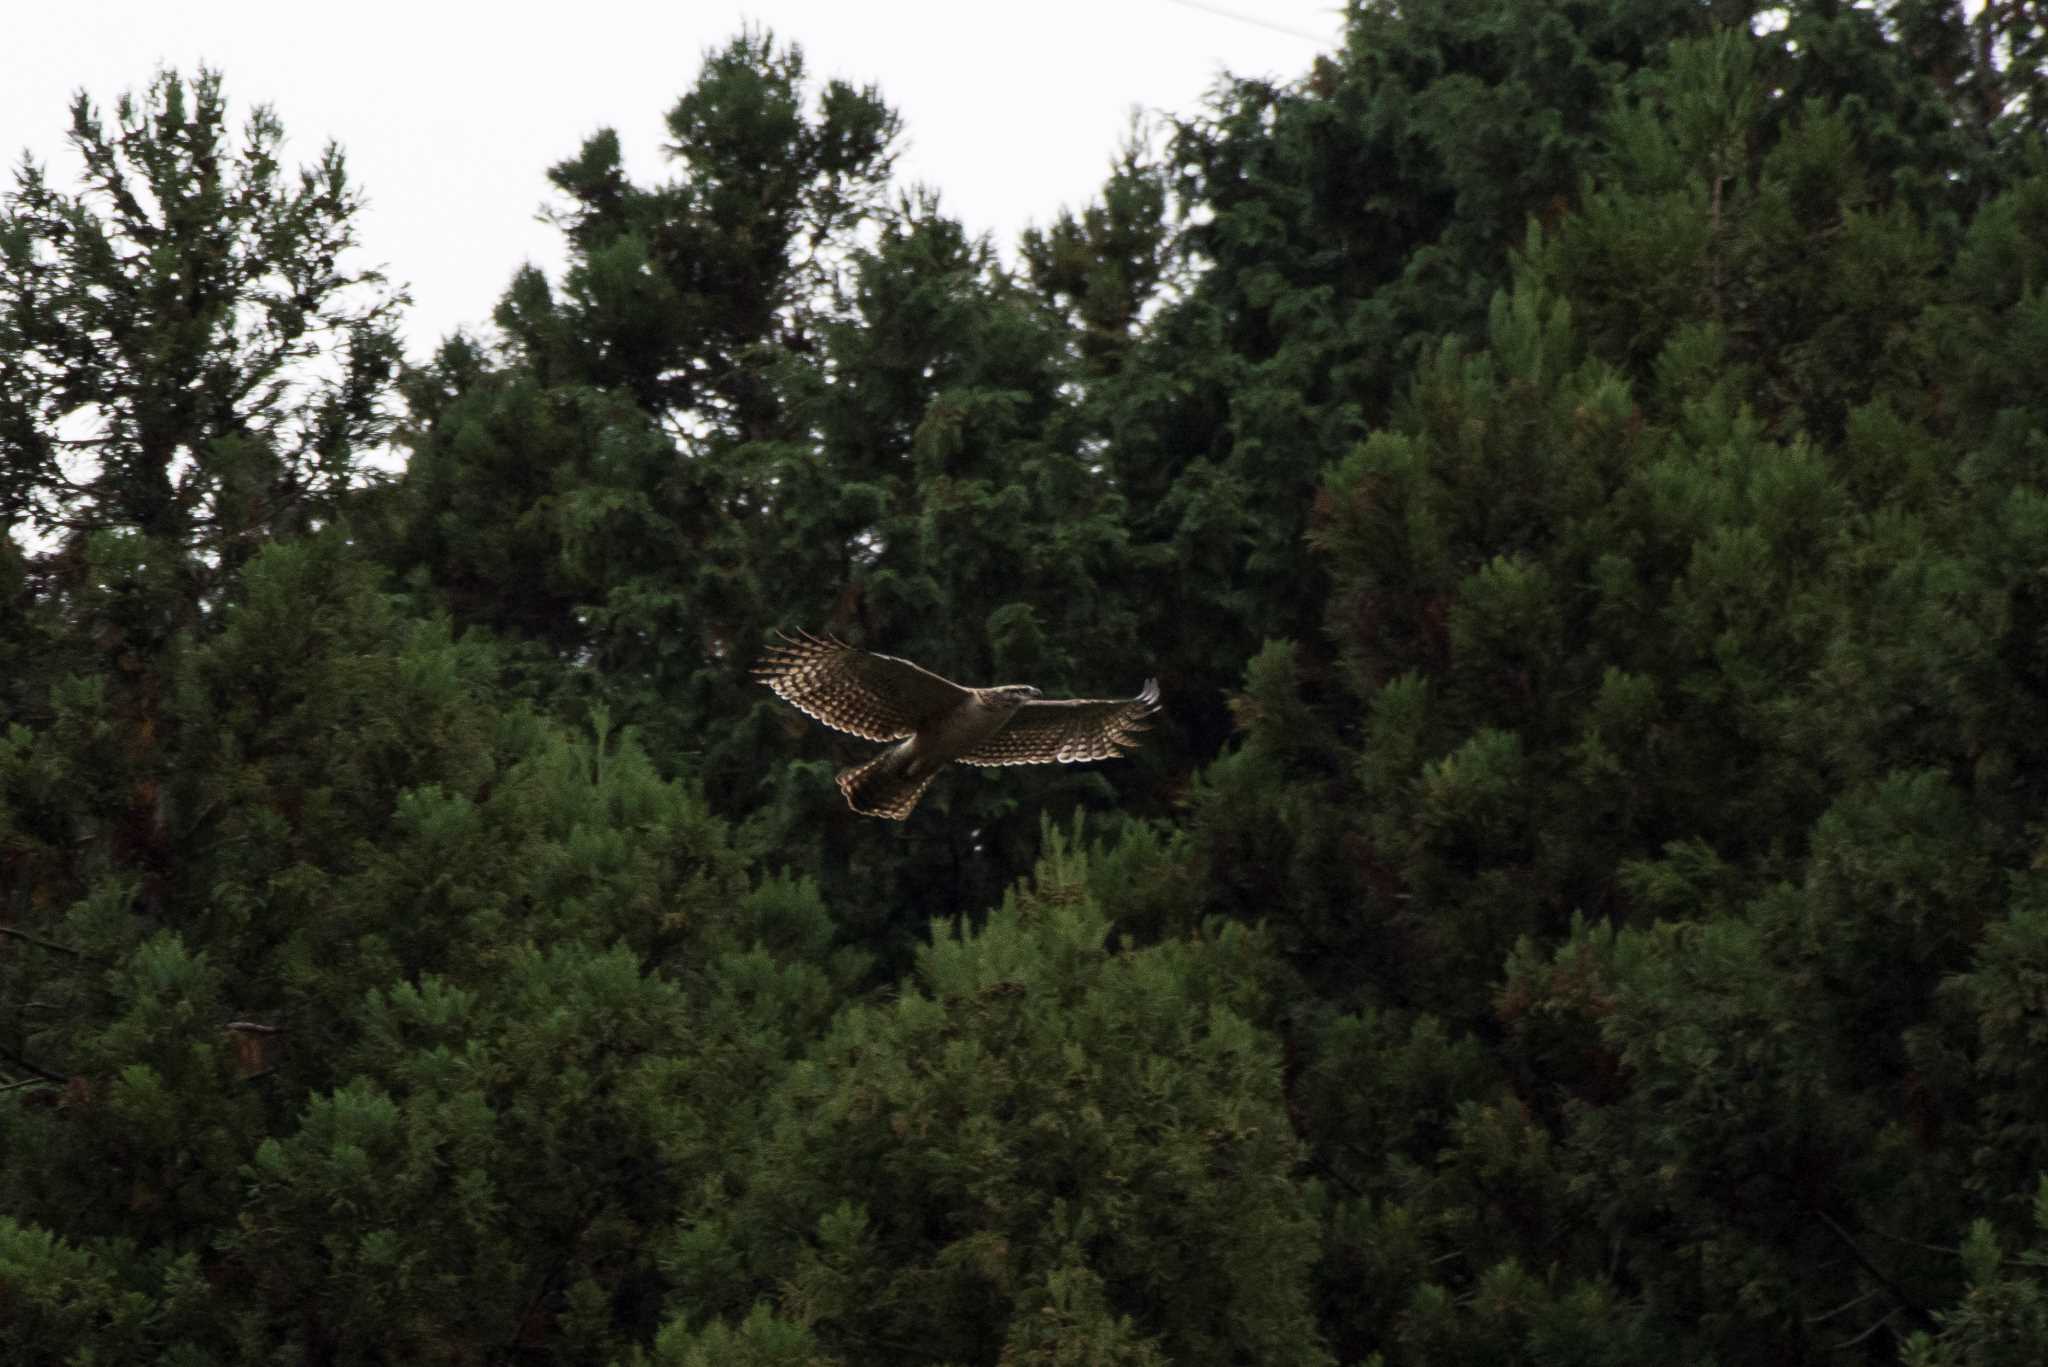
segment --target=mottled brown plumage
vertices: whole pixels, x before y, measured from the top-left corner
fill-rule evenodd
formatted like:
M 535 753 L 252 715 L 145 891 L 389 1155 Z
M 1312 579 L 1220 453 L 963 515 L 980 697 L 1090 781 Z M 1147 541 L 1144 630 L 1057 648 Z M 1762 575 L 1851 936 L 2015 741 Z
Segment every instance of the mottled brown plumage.
M 802 633 L 770 647 L 753 671 L 762 682 L 817 721 L 868 740 L 898 743 L 838 775 L 837 783 L 855 812 L 901 820 L 908 815 L 940 769 L 952 761 L 984 766 L 1100 760 L 1123 755 L 1159 703 L 1158 683 L 1150 679 L 1135 698 L 1106 700 L 1043 700 L 1029 684 L 971 688 L 950 682 L 906 660 L 859 650 L 838 641 Z

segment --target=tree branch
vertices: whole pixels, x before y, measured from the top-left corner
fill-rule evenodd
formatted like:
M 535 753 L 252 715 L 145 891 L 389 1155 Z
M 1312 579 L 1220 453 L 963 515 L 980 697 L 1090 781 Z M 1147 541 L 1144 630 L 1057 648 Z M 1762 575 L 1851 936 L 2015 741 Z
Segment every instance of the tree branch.
M 70 1080 L 68 1076 L 46 1069 L 8 1050 L 0 1050 L 0 1058 L 35 1075 L 35 1080 L 61 1086 L 69 1084 Z
M 96 957 L 76 948 L 43 939 L 24 931 L 8 926 L 0 926 L 0 935 L 20 940 L 47 950 L 90 962 L 106 962 Z
M 1883 1287 L 1898 1309 L 1905 1311 L 1920 1328 L 1931 1334 L 1939 1331 L 1939 1326 L 1932 1314 L 1917 1303 L 1859 1247 L 1847 1230 L 1827 1212 L 1815 1208 L 1813 1212 L 1841 1242 L 1858 1264 Z M 1889 1316 L 1880 1318 L 1880 1323 Z
M 5 1093 L 25 1088 L 51 1086 L 60 1085 L 47 1078 L 38 1076 L 0 1084 L 0 1093 Z

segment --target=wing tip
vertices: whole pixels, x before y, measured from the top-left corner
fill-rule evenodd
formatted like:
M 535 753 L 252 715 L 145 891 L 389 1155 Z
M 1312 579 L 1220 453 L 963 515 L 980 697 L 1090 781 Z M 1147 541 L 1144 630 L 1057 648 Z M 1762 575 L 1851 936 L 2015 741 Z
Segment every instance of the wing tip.
M 749 668 L 754 678 L 773 687 L 776 680 L 786 677 L 793 670 L 826 654 L 857 650 L 829 633 L 821 637 L 799 627 L 794 634 L 776 627 L 772 633 L 780 641 L 770 641 L 763 646 L 764 653 Z
M 772 630 L 772 635 L 777 639 L 768 642 L 764 648 L 772 652 L 790 652 L 809 653 L 821 650 L 839 651 L 856 649 L 846 642 L 829 633 L 820 636 L 798 627 L 794 634 L 779 627 Z

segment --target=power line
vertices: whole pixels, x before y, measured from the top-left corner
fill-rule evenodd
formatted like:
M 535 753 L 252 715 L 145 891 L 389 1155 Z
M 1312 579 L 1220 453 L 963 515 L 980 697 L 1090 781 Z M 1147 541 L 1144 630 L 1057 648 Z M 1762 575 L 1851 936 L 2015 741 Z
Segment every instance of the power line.
M 1299 38 L 1324 46 L 1332 42 L 1331 35 L 1320 35 L 1202 0 L 1169 0 L 1176 4 Z

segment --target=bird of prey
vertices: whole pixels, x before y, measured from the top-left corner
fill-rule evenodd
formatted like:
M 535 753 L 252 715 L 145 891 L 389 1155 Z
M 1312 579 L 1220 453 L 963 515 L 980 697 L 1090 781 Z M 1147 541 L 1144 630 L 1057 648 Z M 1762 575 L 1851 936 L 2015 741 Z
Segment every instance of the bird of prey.
M 1148 680 L 1136 697 L 1125 699 L 1043 699 L 1035 686 L 1017 684 L 975 688 L 958 685 L 901 658 L 862 651 L 832 638 L 801 633 L 770 647 L 753 669 L 756 676 L 781 697 L 823 724 L 868 740 L 898 743 L 837 775 L 837 784 L 854 812 L 899 820 L 906 818 L 938 772 L 951 761 L 983 766 L 1086 761 L 1119 757 L 1130 746 L 1160 702 L 1157 680 Z

